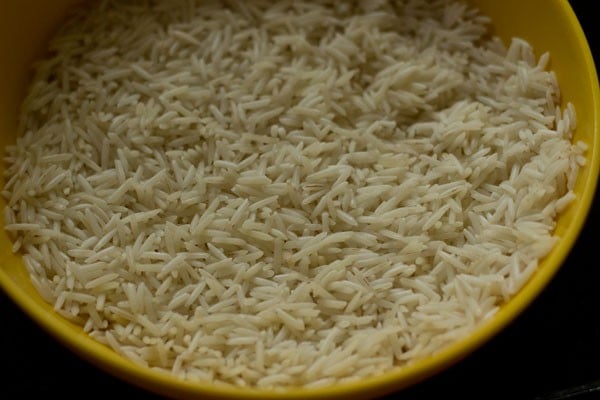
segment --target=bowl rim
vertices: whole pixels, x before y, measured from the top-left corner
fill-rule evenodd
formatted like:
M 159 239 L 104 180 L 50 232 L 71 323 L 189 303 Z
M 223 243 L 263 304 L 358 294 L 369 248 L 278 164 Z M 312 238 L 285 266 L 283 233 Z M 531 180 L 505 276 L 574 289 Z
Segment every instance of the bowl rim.
M 15 283 L 4 269 L 0 267 L 0 286 L 8 296 L 24 313 L 53 337 L 83 358 L 112 375 L 142 388 L 169 396 L 182 397 L 261 399 L 296 399 L 315 398 L 330 399 L 364 394 L 370 397 L 387 393 L 393 390 L 400 390 L 424 380 L 464 358 L 493 337 L 522 313 L 546 286 L 563 264 L 583 228 L 594 199 L 600 168 L 600 89 L 596 70 L 590 47 L 580 24 L 568 0 L 555 0 L 573 30 L 583 58 L 587 81 L 592 82 L 591 101 L 594 111 L 592 118 L 592 142 L 588 150 L 586 167 L 589 171 L 583 184 L 584 189 L 577 197 L 578 205 L 567 228 L 553 251 L 553 258 L 534 273 L 522 289 L 500 308 L 498 312 L 466 336 L 453 342 L 434 354 L 403 366 L 399 366 L 379 375 L 315 388 L 294 387 L 281 389 L 263 389 L 239 387 L 218 383 L 184 381 L 170 374 L 141 366 L 119 355 L 111 349 L 94 340 L 82 331 L 77 333 L 73 325 L 40 305 Z

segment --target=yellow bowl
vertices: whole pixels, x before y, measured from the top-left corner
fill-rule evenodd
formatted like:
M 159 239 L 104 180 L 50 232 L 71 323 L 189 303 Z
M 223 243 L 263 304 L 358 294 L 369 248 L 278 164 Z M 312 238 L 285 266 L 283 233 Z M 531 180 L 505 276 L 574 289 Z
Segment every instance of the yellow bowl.
M 551 57 L 551 68 L 556 72 L 564 100 L 574 104 L 578 117 L 575 139 L 588 143 L 588 164 L 581 170 L 574 190 L 578 198 L 559 219 L 556 232 L 561 238 L 556 247 L 541 263 L 538 270 L 520 292 L 493 317 L 467 337 L 450 345 L 437 354 L 381 375 L 351 383 L 345 383 L 317 389 L 291 389 L 283 391 L 270 391 L 238 388 L 213 384 L 184 382 L 169 375 L 136 365 L 88 337 L 81 329 L 58 316 L 42 299 L 31 284 L 21 258 L 11 253 L 11 244 L 0 222 L 0 285 L 19 307 L 47 331 L 81 356 L 101 368 L 127 381 L 170 397 L 266 399 L 273 398 L 300 399 L 373 397 L 404 388 L 426 378 L 466 356 L 512 321 L 542 290 L 560 267 L 574 243 L 584 223 L 591 206 L 600 167 L 600 94 L 596 72 L 590 50 L 580 26 L 567 0 L 472 0 L 471 2 L 492 18 L 495 33 L 506 41 L 515 36 L 522 37 L 531 43 L 538 52 L 550 51 Z M 30 78 L 30 63 L 40 54 L 50 34 L 59 24 L 66 11 L 73 6 L 74 0 L 32 0 L 26 1 L 8 0 L 3 2 L 0 17 L 0 75 L 3 79 L 0 95 L 0 148 L 15 141 L 17 111 Z M 0 201 L 0 208 L 4 208 L 4 202 Z

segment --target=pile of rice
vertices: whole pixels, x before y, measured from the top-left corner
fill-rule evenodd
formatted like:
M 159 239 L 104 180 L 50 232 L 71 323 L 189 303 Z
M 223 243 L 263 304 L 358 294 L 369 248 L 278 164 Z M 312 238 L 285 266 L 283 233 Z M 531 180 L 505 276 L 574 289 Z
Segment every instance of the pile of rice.
M 559 90 L 554 74 L 546 70 L 548 54 L 537 59 L 527 42 L 515 38 L 507 49 L 488 33 L 488 19 L 475 10 L 451 0 L 275 1 L 148 1 L 104 1 L 77 12 L 51 42 L 48 58 L 40 62 L 22 113 L 22 130 L 16 144 L 7 149 L 5 222 L 40 294 L 63 316 L 81 325 L 90 336 L 136 362 L 190 379 L 258 387 L 311 386 L 375 375 L 433 353 L 470 332 L 493 314 L 522 287 L 557 240 L 552 234 L 557 214 L 575 198 L 572 189 L 586 145 L 570 143 L 576 117 L 572 105 L 560 110 Z

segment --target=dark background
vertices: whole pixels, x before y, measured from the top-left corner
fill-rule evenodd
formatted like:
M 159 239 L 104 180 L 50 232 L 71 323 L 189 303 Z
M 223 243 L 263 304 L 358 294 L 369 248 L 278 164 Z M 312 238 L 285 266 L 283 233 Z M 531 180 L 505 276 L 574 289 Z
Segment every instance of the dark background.
M 600 268 L 597 237 L 600 224 L 600 200 L 596 198 L 592 211 L 580 236 L 567 261 L 552 282 L 529 308 L 510 326 L 466 359 L 425 382 L 389 397 L 413 400 L 436 398 L 553 400 L 562 399 L 584 400 L 600 398 L 600 315 L 598 293 L 600 289 Z M 131 399 L 158 399 L 158 397 L 112 377 L 80 359 L 42 331 L 0 291 L 0 365 L 3 370 L 0 375 L 0 399 L 25 398 L 68 398 L 75 397 L 109 398 L 114 396 Z M 600 65 L 600 36 L 594 33 L 595 13 L 592 9 L 593 1 L 571 0 L 571 4 L 579 18 L 590 43 L 597 65 Z M 84 389 L 84 393 L 74 389 L 74 385 Z

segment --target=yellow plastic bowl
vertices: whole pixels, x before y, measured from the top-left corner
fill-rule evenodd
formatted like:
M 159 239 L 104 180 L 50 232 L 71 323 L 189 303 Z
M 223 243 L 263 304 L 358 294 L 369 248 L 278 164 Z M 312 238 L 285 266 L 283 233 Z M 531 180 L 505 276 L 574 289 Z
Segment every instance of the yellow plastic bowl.
M 81 329 L 58 316 L 42 299 L 31 284 L 21 258 L 11 253 L 11 244 L 0 221 L 0 285 L 19 307 L 47 331 L 84 358 L 101 368 L 129 382 L 171 397 L 191 398 L 292 399 L 321 399 L 374 397 L 404 388 L 426 378 L 466 356 L 512 321 L 542 290 L 560 267 L 574 243 L 584 223 L 592 202 L 599 171 L 600 159 L 600 94 L 596 72 L 590 50 L 576 17 L 566 0 L 472 0 L 471 2 L 492 18 L 495 34 L 507 41 L 516 35 L 529 41 L 539 53 L 549 51 L 551 55 L 551 68 L 556 72 L 564 100 L 574 103 L 578 118 L 575 139 L 583 141 L 589 145 L 587 166 L 581 170 L 575 188 L 577 199 L 559 219 L 556 232 L 561 238 L 554 250 L 542 261 L 538 270 L 521 291 L 494 316 L 470 335 L 444 349 L 435 355 L 381 375 L 351 383 L 346 383 L 315 389 L 293 389 L 278 391 L 252 390 L 199 382 L 184 382 L 169 375 L 138 366 L 88 337 Z M 24 96 L 31 71 L 30 64 L 41 53 L 49 36 L 60 23 L 67 9 L 73 6 L 74 0 L 4 0 L 0 14 L 0 75 L 2 82 L 0 89 L 0 148 L 14 142 L 18 107 Z M 4 208 L 4 202 L 0 200 L 0 208 Z

